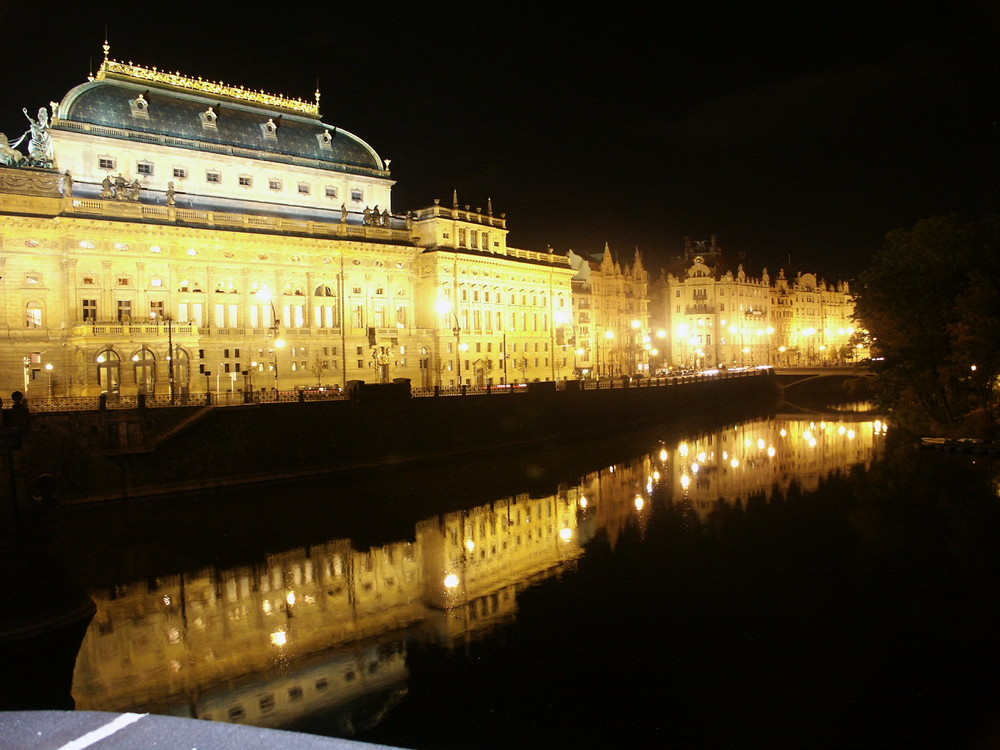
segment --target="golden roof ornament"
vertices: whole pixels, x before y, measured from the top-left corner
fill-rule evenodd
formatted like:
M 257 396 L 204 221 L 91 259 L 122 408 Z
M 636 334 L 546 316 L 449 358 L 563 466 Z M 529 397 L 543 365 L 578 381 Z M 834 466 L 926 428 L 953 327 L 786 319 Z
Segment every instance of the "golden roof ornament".
M 137 65 L 131 62 L 126 63 L 114 60 L 109 57 L 110 47 L 106 39 L 103 46 L 104 59 L 96 75 L 96 80 L 102 80 L 109 76 L 119 78 L 157 83 L 168 87 L 210 95 L 305 115 L 319 117 L 319 92 L 317 87 L 314 103 L 259 91 L 253 91 L 242 86 L 238 86 L 186 76 L 178 72 L 169 72 Z

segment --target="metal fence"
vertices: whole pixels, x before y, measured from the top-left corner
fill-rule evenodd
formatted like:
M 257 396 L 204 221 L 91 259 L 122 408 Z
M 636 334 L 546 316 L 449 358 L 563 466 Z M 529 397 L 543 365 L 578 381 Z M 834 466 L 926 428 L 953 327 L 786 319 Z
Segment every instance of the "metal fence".
M 264 390 L 200 393 L 141 395 L 104 394 L 90 397 L 29 397 L 24 400 L 31 412 L 47 412 L 91 411 L 109 409 L 163 408 L 170 407 L 232 406 L 256 404 L 349 400 L 349 394 L 344 391 L 299 389 L 291 390 Z M 411 395 L 416 398 L 451 397 L 512 394 L 524 394 L 552 389 L 557 391 L 671 387 L 680 384 L 717 379 L 749 377 L 772 372 L 768 368 L 679 375 L 675 377 L 637 378 L 624 377 L 581 380 L 546 381 L 525 383 L 422 387 L 411 387 Z M 10 408 L 12 401 L 4 400 L 1 407 Z

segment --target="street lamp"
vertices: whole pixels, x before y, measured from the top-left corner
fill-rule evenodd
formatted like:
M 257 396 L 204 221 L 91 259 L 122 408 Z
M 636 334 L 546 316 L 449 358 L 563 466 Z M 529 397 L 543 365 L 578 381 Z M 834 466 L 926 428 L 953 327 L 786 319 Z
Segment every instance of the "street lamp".
M 274 390 L 276 394 L 278 390 L 278 349 L 285 347 L 285 341 L 277 337 L 280 329 L 280 319 L 277 317 L 272 294 L 267 288 L 261 288 L 257 293 L 258 299 L 268 302 L 272 313 L 271 320 L 271 324 L 268 328 L 270 335 L 274 340 L 273 353 Z
M 456 384 L 462 386 L 462 363 L 460 354 L 463 350 L 461 340 L 461 329 L 457 315 L 451 302 L 446 299 L 440 299 L 436 305 L 438 312 L 444 315 L 451 314 L 454 324 L 452 332 L 455 337 L 455 358 L 457 375 Z M 468 345 L 465 345 L 465 349 L 468 350 Z
M 48 379 L 48 398 L 51 399 L 53 398 L 53 391 L 52 378 L 53 366 L 50 362 L 44 365 Z

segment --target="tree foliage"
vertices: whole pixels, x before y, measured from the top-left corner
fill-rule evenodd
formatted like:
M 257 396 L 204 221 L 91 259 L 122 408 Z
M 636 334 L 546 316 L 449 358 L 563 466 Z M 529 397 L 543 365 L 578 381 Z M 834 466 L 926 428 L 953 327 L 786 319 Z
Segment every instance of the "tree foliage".
M 996 421 L 997 410 L 997 378 L 1000 373 L 1000 215 L 970 221 L 951 216 L 924 219 L 911 228 L 891 231 L 868 269 L 861 276 L 855 316 L 870 335 L 873 355 L 882 359 L 876 363 L 875 388 L 881 402 L 896 409 L 902 417 L 948 428 L 961 423 L 973 410 L 982 409 Z

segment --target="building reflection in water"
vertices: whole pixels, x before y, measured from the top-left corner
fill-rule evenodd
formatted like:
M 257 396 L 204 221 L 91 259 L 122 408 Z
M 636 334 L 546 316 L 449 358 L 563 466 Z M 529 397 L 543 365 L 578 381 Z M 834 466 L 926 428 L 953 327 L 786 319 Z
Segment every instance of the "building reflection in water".
M 478 637 L 515 617 L 519 590 L 571 569 L 595 536 L 602 533 L 613 547 L 625 529 L 636 525 L 641 535 L 655 508 L 682 503 L 704 519 L 718 503 L 742 504 L 752 495 L 786 492 L 793 482 L 808 492 L 828 474 L 870 462 L 886 429 L 879 420 L 848 421 L 777 419 L 748 422 L 654 449 L 629 461 L 590 473 L 546 497 L 521 495 L 423 520 L 416 525 L 414 539 L 357 551 L 346 538 L 268 556 L 259 565 L 225 570 L 210 568 L 147 581 L 121 583 L 112 591 L 90 592 L 99 607 L 79 654 L 73 691 L 78 710 L 138 710 L 273 727 L 292 727 L 321 712 L 328 728 L 334 720 L 345 737 L 372 725 L 407 693 L 406 643 L 418 639 L 451 646 Z

